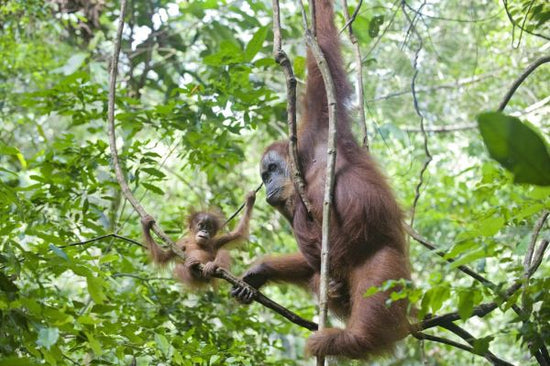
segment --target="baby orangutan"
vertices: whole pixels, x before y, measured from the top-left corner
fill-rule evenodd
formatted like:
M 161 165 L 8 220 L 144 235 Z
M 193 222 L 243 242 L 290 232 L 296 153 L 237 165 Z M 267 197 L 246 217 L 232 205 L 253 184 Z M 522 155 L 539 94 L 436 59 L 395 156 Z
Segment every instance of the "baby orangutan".
M 255 190 L 247 193 L 245 212 L 236 229 L 230 233 L 217 235 L 224 223 L 224 218 L 220 213 L 204 211 L 191 213 L 187 218 L 189 235 L 179 240 L 175 243 L 186 253 L 185 262 L 178 262 L 174 269 L 175 276 L 184 284 L 192 288 L 202 288 L 211 282 L 211 277 L 219 267 L 229 270 L 230 264 L 230 256 L 228 251 L 220 248 L 228 244 L 247 239 L 249 234 L 249 224 L 255 199 Z M 156 243 L 150 233 L 151 228 L 155 221 L 151 216 L 147 216 L 142 219 L 143 234 L 145 243 L 155 264 L 164 265 L 173 260 L 177 260 L 177 256 L 171 249 L 165 250 Z M 203 264 L 203 270 L 199 272 L 198 265 Z

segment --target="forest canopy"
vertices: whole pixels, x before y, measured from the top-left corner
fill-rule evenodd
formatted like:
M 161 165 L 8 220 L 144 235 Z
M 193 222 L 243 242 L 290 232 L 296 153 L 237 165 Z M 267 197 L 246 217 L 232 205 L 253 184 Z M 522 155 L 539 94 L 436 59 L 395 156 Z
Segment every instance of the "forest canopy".
M 546 251 L 550 238 L 550 4 L 544 0 L 458 1 L 347 1 L 351 21 L 346 20 L 343 2 L 335 1 L 336 23 L 340 30 L 345 67 L 356 92 L 349 104 L 356 140 L 364 142 L 386 175 L 408 219 L 413 283 L 396 296 L 407 297 L 415 308 L 412 322 L 422 326 L 422 332 L 402 340 L 393 356 L 374 361 L 375 365 L 547 364 L 550 333 L 550 268 Z M 170 271 L 153 266 L 142 245 L 140 217 L 124 195 L 114 173 L 107 119 L 110 70 L 120 11 L 119 1 L 49 0 L 5 0 L 0 5 L 0 365 L 311 365 L 316 361 L 304 355 L 305 339 L 312 333 L 258 303 L 243 307 L 230 297 L 231 284 L 220 280 L 217 291 L 188 291 L 173 278 Z M 182 221 L 190 210 L 219 207 L 228 218 L 244 203 L 245 195 L 262 183 L 258 171 L 262 152 L 271 142 L 288 138 L 285 75 L 273 57 L 273 7 L 269 0 L 128 1 L 117 73 L 115 116 L 118 152 L 124 176 L 138 202 L 174 240 L 188 233 Z M 248 241 L 233 251 L 232 274 L 238 277 L 260 256 L 297 251 L 290 224 L 265 201 L 264 190 L 258 192 Z M 304 89 L 306 47 L 299 3 L 280 0 L 282 43 L 297 78 L 298 120 L 303 110 L 300 104 Z M 316 300 L 295 286 L 269 286 L 262 293 L 305 319 L 317 321 Z M 366 292 L 366 297 L 396 285 L 389 283 Z M 333 361 L 329 364 L 367 364 L 360 361 Z M 234 228 L 240 214 L 227 225 Z M 365 96 L 357 101 L 360 88 Z

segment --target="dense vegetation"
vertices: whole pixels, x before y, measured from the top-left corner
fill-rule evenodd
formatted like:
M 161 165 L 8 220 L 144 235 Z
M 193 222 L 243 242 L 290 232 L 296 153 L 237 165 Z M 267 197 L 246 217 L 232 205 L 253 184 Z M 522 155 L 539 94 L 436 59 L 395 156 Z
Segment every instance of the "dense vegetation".
M 473 336 L 472 340 L 436 326 L 423 333 L 465 344 L 469 350 L 409 336 L 393 357 L 378 362 L 387 365 L 438 365 L 487 364 L 492 355 L 513 364 L 538 365 L 535 353 L 550 339 L 550 267 L 544 253 L 550 234 L 550 162 L 548 144 L 550 125 L 549 66 L 542 62 L 518 87 L 502 113 L 482 113 L 497 110 L 516 79 L 534 62 L 550 54 L 550 5 L 542 0 L 420 2 L 422 1 L 364 1 L 352 26 L 361 50 L 370 150 L 383 167 L 416 232 L 438 248 L 430 251 L 411 238 L 411 257 L 415 287 L 406 293 L 418 308 L 417 317 L 458 312 L 456 324 Z M 229 365 L 304 365 L 313 362 L 303 356 L 304 340 L 309 333 L 258 304 L 242 307 L 229 297 L 230 285 L 221 282 L 218 292 L 192 293 L 181 289 L 168 272 L 154 268 L 140 245 L 140 217 L 127 203 L 114 176 L 107 134 L 108 71 L 119 12 L 119 2 L 66 0 L 6 0 L 0 6 L 0 305 L 0 365 L 50 364 L 55 365 Z M 119 151 L 130 187 L 143 206 L 174 239 L 181 235 L 183 216 L 192 208 L 219 206 L 229 217 L 243 201 L 246 192 L 259 186 L 258 163 L 264 146 L 287 135 L 284 75 L 272 56 L 271 2 L 261 1 L 134 1 L 129 1 L 118 76 L 116 114 Z M 288 224 L 258 194 L 249 243 L 234 251 L 234 274 L 240 274 L 260 255 L 297 250 Z M 301 16 L 295 2 L 283 1 L 283 43 L 303 89 L 305 52 Z M 275 286 L 265 289 L 267 295 L 308 319 L 316 317 L 315 301 L 297 288 Z M 342 31 L 350 80 L 356 80 L 353 46 Z M 473 315 L 476 305 L 494 303 L 498 306 L 483 317 Z M 487 280 L 474 279 L 458 268 L 464 265 Z M 337 1 L 338 25 L 344 26 L 341 4 Z M 358 2 L 349 2 L 351 13 Z

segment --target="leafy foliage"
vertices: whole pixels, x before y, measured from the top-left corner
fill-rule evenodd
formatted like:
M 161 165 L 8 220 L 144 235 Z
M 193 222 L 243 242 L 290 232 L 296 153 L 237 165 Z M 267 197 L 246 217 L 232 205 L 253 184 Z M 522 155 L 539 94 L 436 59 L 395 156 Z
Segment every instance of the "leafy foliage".
M 71 364 L 158 365 L 301 365 L 313 363 L 303 357 L 304 340 L 310 334 L 258 305 L 242 308 L 230 299 L 228 284 L 220 283 L 218 292 L 193 293 L 181 288 L 166 271 L 152 267 L 142 247 L 127 239 L 140 240 L 139 218 L 123 199 L 113 175 L 105 125 L 109 67 L 119 3 L 106 1 L 94 9 L 73 7 L 74 1 L 7 0 L 0 7 L 0 222 L 0 365 Z M 505 2 L 515 24 L 528 32 L 519 39 L 502 4 L 493 2 L 390 3 L 377 1 L 364 2 L 353 24 L 362 52 L 371 149 L 386 171 L 405 209 L 411 211 L 420 169 L 426 157 L 410 87 L 416 70 L 416 101 L 423 115 L 433 161 L 429 165 L 415 210 L 415 229 L 438 247 L 432 252 L 411 241 L 413 283 L 388 283 L 370 292 L 395 290 L 392 300 L 406 296 L 417 307 L 417 317 L 458 312 L 458 323 L 475 335 L 474 353 L 489 351 L 512 363 L 537 364 L 529 354 L 550 338 L 549 268 L 545 257 L 537 272 L 527 277 L 523 263 L 530 246 L 549 236 L 548 219 L 535 229 L 550 206 L 550 188 L 514 182 L 547 183 L 548 150 L 544 141 L 550 130 L 547 91 L 548 73 L 534 73 L 515 94 L 507 114 L 481 114 L 481 137 L 471 119 L 482 111 L 492 109 L 524 67 L 545 52 L 544 37 L 549 26 L 546 3 L 527 1 Z M 284 138 L 286 115 L 283 73 L 272 59 L 271 9 L 267 1 L 205 1 L 163 2 L 130 2 L 120 63 L 116 121 L 122 162 L 132 190 L 145 207 L 174 238 L 181 234 L 182 216 L 192 208 L 219 206 L 229 216 L 243 200 L 245 192 L 258 186 L 257 164 L 261 150 L 275 139 Z M 244 247 L 234 250 L 234 274 L 239 274 L 260 255 L 296 251 L 288 224 L 258 197 L 252 225 L 253 235 Z M 484 359 L 449 346 L 408 337 L 393 359 L 378 361 L 382 364 L 431 365 L 484 364 Z M 299 82 L 305 78 L 305 53 L 300 12 L 292 2 L 281 2 L 285 51 L 290 55 Z M 307 318 L 315 317 L 314 301 L 299 289 L 277 286 L 266 288 L 266 294 Z M 496 301 L 498 308 L 482 318 L 471 317 L 477 306 Z M 489 279 L 493 285 L 482 284 L 458 270 L 463 264 Z M 514 178 L 486 154 L 484 142 L 495 158 L 514 173 Z M 425 333 L 452 338 L 448 332 L 434 327 Z M 522 288 L 506 297 L 506 290 L 517 282 Z M 351 48 L 343 46 L 345 60 L 353 60 Z M 418 71 L 411 65 L 420 45 Z M 338 7 L 338 25 L 345 22 Z M 352 80 L 357 65 L 349 65 Z

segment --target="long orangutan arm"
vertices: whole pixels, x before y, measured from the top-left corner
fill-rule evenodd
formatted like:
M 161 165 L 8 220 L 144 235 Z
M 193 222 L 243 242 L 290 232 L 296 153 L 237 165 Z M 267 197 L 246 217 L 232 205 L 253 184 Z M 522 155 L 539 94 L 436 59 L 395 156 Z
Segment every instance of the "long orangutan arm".
M 147 216 L 142 219 L 142 228 L 144 241 L 149 251 L 151 257 L 153 261 L 157 264 L 163 265 L 172 260 L 176 255 L 173 251 L 169 250 L 166 251 L 163 249 L 155 242 L 150 233 L 151 228 L 154 223 L 155 222 L 151 216 Z
M 224 234 L 216 238 L 214 245 L 215 250 L 217 250 L 223 246 L 229 243 L 236 241 L 244 240 L 248 238 L 249 232 L 249 225 L 252 213 L 255 200 L 255 191 L 252 191 L 247 194 L 246 199 L 246 203 L 245 212 L 238 225 L 236 229 L 228 234 Z
M 243 277 L 243 280 L 255 288 L 259 288 L 267 282 L 286 282 L 304 286 L 308 284 L 315 272 L 313 268 L 309 265 L 301 253 L 296 253 L 273 257 L 267 257 L 263 259 L 257 264 L 247 271 Z
M 278 281 L 297 284 L 303 286 L 307 285 L 311 280 L 315 273 L 314 269 L 309 265 L 301 253 L 297 253 L 276 257 L 269 257 L 264 259 L 258 264 L 247 271 L 243 277 L 243 281 L 258 289 L 268 281 Z M 231 295 L 235 297 L 241 303 L 247 304 L 252 301 L 254 294 L 248 288 L 235 286 L 231 291 Z

